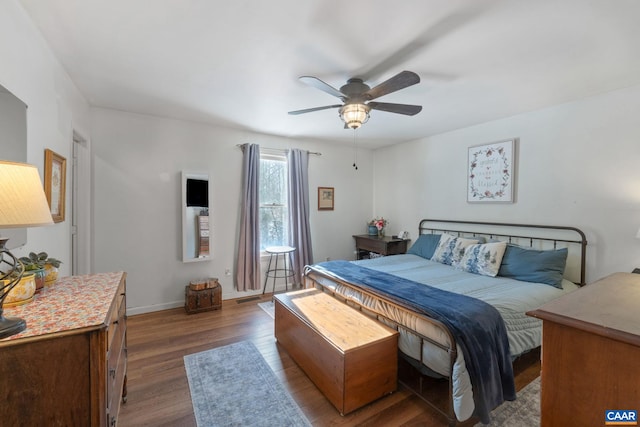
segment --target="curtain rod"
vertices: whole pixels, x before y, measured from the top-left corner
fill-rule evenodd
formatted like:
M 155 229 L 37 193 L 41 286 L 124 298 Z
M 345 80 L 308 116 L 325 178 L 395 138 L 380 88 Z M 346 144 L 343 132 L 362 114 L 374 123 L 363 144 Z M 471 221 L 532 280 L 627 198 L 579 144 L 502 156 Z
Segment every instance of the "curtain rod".
M 279 151 L 286 151 L 289 149 L 277 149 L 265 147 L 262 147 L 266 150 Z M 320 152 L 314 152 L 308 151 L 309 154 L 321 156 L 323 154 Z M 236 144 L 236 147 L 240 148 L 244 144 Z

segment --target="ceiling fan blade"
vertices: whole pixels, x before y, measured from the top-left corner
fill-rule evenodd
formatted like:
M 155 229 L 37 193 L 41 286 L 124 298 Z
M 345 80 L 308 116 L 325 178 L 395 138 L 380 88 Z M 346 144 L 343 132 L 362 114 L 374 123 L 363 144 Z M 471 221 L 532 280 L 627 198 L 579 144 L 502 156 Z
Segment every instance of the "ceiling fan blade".
M 342 104 L 338 104 L 334 105 L 326 106 L 310 108 L 301 110 L 291 111 L 288 112 L 289 115 L 297 115 L 311 112 L 323 110 L 327 109 L 336 108 L 342 107 Z
M 390 55 L 374 65 L 355 73 L 354 76 L 362 78 L 365 81 L 370 81 L 396 67 L 400 66 L 419 54 L 431 44 L 449 35 L 480 16 L 490 8 L 484 4 L 482 7 L 474 5 L 466 8 L 464 13 L 459 12 L 443 18 L 439 20 L 427 28 L 413 39 Z
M 408 71 L 403 71 L 369 90 L 364 95 L 370 100 L 377 98 L 410 86 L 420 82 L 420 77 L 415 73 Z
M 338 98 L 343 99 L 347 96 L 341 92 L 337 89 L 333 87 L 321 80 L 315 77 L 311 76 L 302 76 L 298 79 L 308 85 L 318 89 Z
M 422 106 L 405 104 L 387 103 L 374 102 L 370 102 L 366 104 L 371 108 L 377 110 L 394 113 L 406 115 L 411 116 L 418 114 L 422 110 Z

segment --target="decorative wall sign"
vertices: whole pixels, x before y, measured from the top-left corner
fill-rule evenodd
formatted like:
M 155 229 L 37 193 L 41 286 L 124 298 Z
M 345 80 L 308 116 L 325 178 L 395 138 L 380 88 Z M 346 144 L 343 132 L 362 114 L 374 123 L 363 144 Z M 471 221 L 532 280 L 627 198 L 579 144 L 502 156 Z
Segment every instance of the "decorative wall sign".
M 318 187 L 318 210 L 334 210 L 334 187 Z
M 66 168 L 66 159 L 58 154 L 49 149 L 45 149 L 44 187 L 47 200 L 50 207 L 52 218 L 56 224 L 65 220 Z
M 514 199 L 513 179 L 514 173 L 514 156 L 515 140 L 507 140 L 468 148 L 468 189 L 467 202 L 503 202 L 512 203 Z

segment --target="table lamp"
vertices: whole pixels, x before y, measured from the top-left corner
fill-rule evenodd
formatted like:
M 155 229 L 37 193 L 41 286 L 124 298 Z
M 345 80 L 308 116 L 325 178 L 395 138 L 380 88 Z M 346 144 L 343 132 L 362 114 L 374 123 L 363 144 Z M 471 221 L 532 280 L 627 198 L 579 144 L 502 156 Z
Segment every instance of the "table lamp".
M 52 218 L 37 168 L 31 165 L 0 160 L 0 230 L 4 228 L 19 228 L 39 226 L 53 224 Z M 26 329 L 26 323 L 23 319 L 14 317 L 4 317 L 2 306 L 8 294 L 19 282 L 24 272 L 24 265 L 6 248 L 7 238 L 0 238 L 0 339 L 8 337 Z

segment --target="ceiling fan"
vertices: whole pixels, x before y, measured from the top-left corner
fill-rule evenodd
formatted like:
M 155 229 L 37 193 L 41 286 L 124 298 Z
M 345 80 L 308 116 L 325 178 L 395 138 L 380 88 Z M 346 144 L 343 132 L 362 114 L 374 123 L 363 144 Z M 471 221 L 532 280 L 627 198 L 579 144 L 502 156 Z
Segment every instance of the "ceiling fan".
M 303 76 L 299 78 L 302 82 L 325 92 L 342 100 L 343 104 L 338 104 L 292 111 L 287 114 L 294 115 L 334 108 L 339 108 L 339 115 L 345 123 L 345 128 L 357 129 L 369 119 L 369 113 L 371 109 L 412 116 L 422 111 L 422 106 L 405 104 L 377 102 L 373 100 L 421 82 L 420 78 L 416 73 L 409 71 L 403 71 L 372 88 L 360 78 L 351 78 L 339 90 L 313 76 Z

